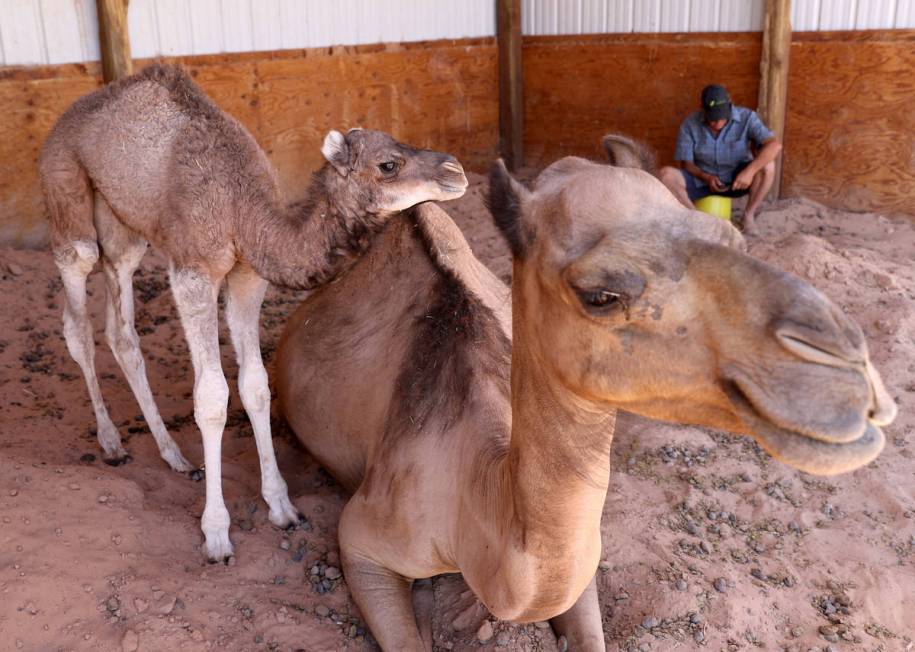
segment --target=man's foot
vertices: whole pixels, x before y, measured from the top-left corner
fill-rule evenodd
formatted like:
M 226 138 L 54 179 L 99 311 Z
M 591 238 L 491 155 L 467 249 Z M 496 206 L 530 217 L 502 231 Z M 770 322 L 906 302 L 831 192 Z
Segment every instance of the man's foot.
M 755 214 L 751 212 L 748 212 L 743 215 L 742 221 L 743 225 L 743 233 L 751 235 L 756 234 Z

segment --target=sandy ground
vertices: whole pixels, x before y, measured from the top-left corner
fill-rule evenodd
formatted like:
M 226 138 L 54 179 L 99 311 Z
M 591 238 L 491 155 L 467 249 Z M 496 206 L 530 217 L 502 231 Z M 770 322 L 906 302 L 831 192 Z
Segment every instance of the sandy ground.
M 98 273 L 90 281 L 102 390 L 134 461 L 116 469 L 101 463 L 89 400 L 77 365 L 69 358 L 61 334 L 62 287 L 48 252 L 0 250 L 0 291 L 3 297 L 0 345 L 0 650 L 352 650 L 375 649 L 337 571 L 336 521 L 347 496 L 276 421 L 274 428 L 280 466 L 308 525 L 288 534 L 267 523 L 252 433 L 234 389 L 224 441 L 224 483 L 237 557 L 234 566 L 206 566 L 199 550 L 204 486 L 167 470 L 103 338 L 103 281 Z M 752 441 L 700 428 L 677 427 L 623 415 L 614 444 L 613 473 L 604 513 L 604 553 L 598 576 L 609 650 L 910 650 L 915 633 L 915 226 L 876 215 L 843 213 L 795 199 L 776 203 L 760 216 L 760 234 L 750 240 L 751 253 L 813 281 L 861 323 L 874 358 L 901 410 L 882 456 L 866 468 L 842 477 L 823 479 L 799 473 L 768 458 Z M 192 417 L 190 360 L 167 286 L 162 258 L 152 252 L 136 276 L 138 324 L 152 386 L 165 420 L 190 460 L 202 460 L 201 442 Z M 436 649 L 556 650 L 556 641 L 544 624 L 515 626 L 493 620 L 469 598 L 458 575 L 434 580 Z M 481 177 L 475 176 L 468 196 L 447 207 L 465 230 L 477 255 L 505 279 L 510 269 L 507 254 L 480 201 Z M 302 296 L 271 288 L 262 318 L 265 357 L 270 360 L 285 318 Z M 224 365 L 232 386 L 237 369 L 223 329 Z

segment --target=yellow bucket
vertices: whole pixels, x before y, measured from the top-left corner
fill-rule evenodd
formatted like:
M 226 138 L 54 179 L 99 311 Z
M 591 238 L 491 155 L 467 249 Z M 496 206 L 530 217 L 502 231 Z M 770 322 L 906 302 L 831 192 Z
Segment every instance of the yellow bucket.
M 695 207 L 699 210 L 715 216 L 724 220 L 730 221 L 731 217 L 731 197 L 716 195 L 709 195 L 694 202 Z

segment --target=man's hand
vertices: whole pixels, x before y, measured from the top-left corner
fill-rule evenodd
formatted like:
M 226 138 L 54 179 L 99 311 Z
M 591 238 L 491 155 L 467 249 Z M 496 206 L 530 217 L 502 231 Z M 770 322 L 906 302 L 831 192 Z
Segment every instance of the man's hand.
M 718 176 L 714 175 L 708 175 L 706 181 L 711 190 L 715 192 L 723 192 L 727 190 L 727 186 L 720 180 Z
M 740 172 L 735 179 L 732 185 L 733 190 L 742 190 L 750 187 L 752 183 L 755 173 L 747 167 Z

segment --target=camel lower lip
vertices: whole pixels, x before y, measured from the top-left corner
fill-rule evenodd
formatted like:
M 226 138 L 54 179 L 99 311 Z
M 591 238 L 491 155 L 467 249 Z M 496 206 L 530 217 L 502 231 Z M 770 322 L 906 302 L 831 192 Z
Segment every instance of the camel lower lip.
M 736 386 L 731 386 L 726 391 L 743 419 L 752 430 L 752 435 L 769 454 L 787 464 L 809 473 L 824 475 L 832 475 L 852 471 L 873 461 L 884 447 L 885 437 L 881 429 L 869 422 L 860 437 L 852 441 L 841 443 L 830 443 L 776 426 L 763 417 L 759 413 Z

